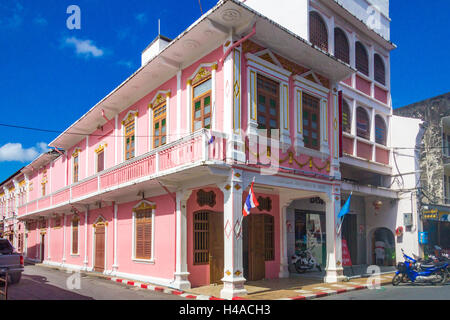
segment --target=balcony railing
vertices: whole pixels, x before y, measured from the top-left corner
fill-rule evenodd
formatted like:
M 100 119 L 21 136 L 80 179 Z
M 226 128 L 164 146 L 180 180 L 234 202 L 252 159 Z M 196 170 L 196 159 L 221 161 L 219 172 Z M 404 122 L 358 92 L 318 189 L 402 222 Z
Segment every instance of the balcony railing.
M 362 138 L 356 137 L 347 133 L 343 133 L 342 141 L 343 149 L 344 154 L 358 158 L 374 162 L 385 165 L 390 165 L 390 148 L 387 147 Z
M 49 195 L 27 203 L 19 208 L 19 216 L 33 213 L 74 202 L 105 192 L 113 188 L 120 188 L 120 186 L 137 180 L 146 177 L 150 179 L 154 176 L 167 173 L 176 168 L 193 166 L 204 161 L 224 161 L 226 154 L 226 138 L 220 133 L 211 133 L 204 129 L 196 132 L 186 137 L 182 138 L 160 147 L 140 156 L 120 164 L 62 189 L 56 191 Z M 211 134 L 215 138 L 211 139 Z

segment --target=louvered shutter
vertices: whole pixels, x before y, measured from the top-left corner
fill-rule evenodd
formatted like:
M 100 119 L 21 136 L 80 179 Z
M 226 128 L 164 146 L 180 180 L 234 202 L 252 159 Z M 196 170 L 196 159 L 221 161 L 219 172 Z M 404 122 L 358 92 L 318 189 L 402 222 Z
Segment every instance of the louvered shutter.
M 74 220 L 72 223 L 72 253 L 74 254 L 78 254 L 78 220 Z
M 135 255 L 137 259 L 147 259 L 147 260 L 151 259 L 152 233 L 152 210 L 144 210 L 136 212 L 136 218 L 135 222 L 136 228 L 136 236 Z

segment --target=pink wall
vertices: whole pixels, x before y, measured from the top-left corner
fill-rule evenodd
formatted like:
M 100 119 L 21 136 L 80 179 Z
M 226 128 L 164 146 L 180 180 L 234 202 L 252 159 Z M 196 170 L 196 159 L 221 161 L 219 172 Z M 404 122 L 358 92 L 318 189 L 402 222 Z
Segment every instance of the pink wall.
M 357 156 L 368 160 L 372 160 L 372 146 L 369 144 L 365 143 L 361 141 L 357 141 Z
M 370 96 L 371 94 L 371 86 L 370 82 L 357 75 L 356 76 L 356 89 Z
M 353 153 L 354 139 L 347 137 L 344 136 L 342 137 L 343 151 L 348 154 L 353 155 Z
M 388 100 L 388 92 L 380 88 L 376 85 L 374 87 L 374 93 L 375 99 L 376 99 L 386 104 L 387 104 Z
M 389 151 L 378 147 L 376 147 L 376 161 L 387 165 L 389 164 Z

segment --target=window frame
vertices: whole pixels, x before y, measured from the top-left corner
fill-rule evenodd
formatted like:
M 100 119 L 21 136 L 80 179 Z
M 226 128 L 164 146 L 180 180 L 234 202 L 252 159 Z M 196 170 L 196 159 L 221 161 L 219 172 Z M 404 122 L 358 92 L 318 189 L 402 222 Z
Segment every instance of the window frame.
M 156 148 L 164 145 L 167 144 L 167 132 L 168 128 L 167 117 L 167 105 L 166 101 L 164 101 L 157 105 L 158 106 L 153 107 L 152 118 L 152 144 L 153 148 Z M 157 138 L 156 133 L 155 134 L 156 128 L 155 127 L 156 123 L 158 123 L 160 127 L 159 126 L 160 133 Z M 165 124 L 166 130 L 164 135 L 162 135 L 162 121 L 165 120 Z M 164 109 L 163 113 L 159 114 L 160 115 L 155 115 L 158 110 L 161 110 L 159 109 Z M 161 144 L 161 140 L 164 136 L 166 142 L 162 143 Z M 158 137 L 159 143 L 157 147 L 155 141 Z
M 380 54 L 376 53 L 374 55 L 374 80 L 380 84 L 384 86 L 386 85 L 386 65 L 383 58 L 382 58 Z
M 275 261 L 275 220 L 273 215 L 269 214 L 264 214 L 264 234 L 265 246 L 264 244 L 265 255 L 264 260 L 267 261 Z M 267 240 L 270 240 L 270 246 L 268 245 Z
M 205 128 L 205 116 L 209 116 L 210 122 L 208 130 L 212 128 L 212 118 L 213 112 L 212 108 L 213 108 L 212 102 L 213 88 L 213 84 L 212 75 L 209 76 L 197 82 L 191 86 L 191 98 L 192 96 L 191 107 L 192 116 L 191 123 L 191 128 L 192 132 L 194 132 Z M 200 118 L 202 123 L 202 125 L 199 129 L 195 129 L 195 123 L 197 118 L 195 116 L 195 104 L 197 101 L 201 101 L 201 107 L 200 105 L 201 114 Z M 194 96 L 195 88 L 208 81 L 212 82 L 211 83 L 211 88 L 207 91 L 196 97 Z M 205 105 L 204 104 L 204 100 L 208 95 L 210 98 L 210 112 L 205 115 L 204 112 Z
M 387 146 L 387 124 L 385 120 L 381 115 L 377 114 L 375 116 L 375 124 L 374 122 L 375 130 L 375 135 L 374 140 L 375 138 L 375 143 L 380 145 Z M 380 130 L 380 129 L 384 129 L 384 133 L 383 140 L 382 142 L 377 141 L 377 129 Z M 381 122 L 384 127 L 385 128 L 379 128 L 376 124 Z
M 209 218 L 211 213 L 208 211 L 198 211 L 193 213 L 193 224 L 192 228 L 193 232 L 193 246 L 192 244 L 193 265 L 209 265 L 209 252 L 210 248 L 209 247 L 210 241 Z M 200 249 L 196 248 L 196 245 L 201 241 L 195 241 L 199 238 L 204 241 L 203 244 L 207 247 Z M 196 216 L 201 214 L 206 215 L 206 220 L 199 220 Z M 196 229 L 196 224 L 203 224 L 205 229 Z M 198 254 L 202 255 L 205 260 L 200 261 L 196 260 Z M 204 235 L 196 238 L 197 233 Z
M 155 218 L 155 214 L 156 206 L 154 203 L 144 200 L 135 205 L 132 211 L 132 260 L 135 262 L 149 263 L 153 264 L 155 261 Z M 137 245 L 137 219 L 136 215 L 141 211 L 142 212 L 147 210 L 151 210 L 151 237 L 150 242 L 151 240 L 150 246 L 151 254 L 149 259 L 137 257 L 136 253 Z
M 78 150 L 73 154 L 72 155 L 72 182 L 75 183 L 79 182 L 79 160 L 79 152 Z
M 257 107 L 256 114 L 256 121 L 259 129 L 260 124 L 259 121 L 259 117 L 262 113 L 266 118 L 265 128 L 267 131 L 267 123 L 269 123 L 269 129 L 277 129 L 281 131 L 280 124 L 281 112 L 280 107 L 281 109 L 280 100 L 281 96 L 280 95 L 280 83 L 258 72 L 256 82 L 256 109 Z M 276 110 L 277 114 L 275 117 L 270 114 L 270 103 L 264 107 L 268 108 L 265 113 L 260 112 L 259 107 L 259 97 L 261 93 L 265 94 L 265 98 L 273 98 L 274 101 L 276 101 Z M 272 84 L 276 87 L 276 94 L 270 92 L 264 88 L 260 89 L 259 80 L 262 79 Z M 276 118 L 276 128 L 271 128 L 270 124 L 270 120 L 272 120 L 272 118 Z M 271 137 L 270 131 L 267 132 L 267 138 Z
M 124 156 L 124 161 L 127 161 L 132 159 L 136 157 L 136 118 L 132 116 L 132 119 L 128 119 L 124 121 L 123 125 L 123 129 L 124 135 L 123 133 L 124 138 L 123 143 L 124 149 L 123 158 Z M 127 138 L 131 137 L 131 141 L 135 141 L 132 149 L 133 153 L 132 157 L 127 158 Z M 133 126 L 133 129 L 129 132 L 127 134 L 127 128 L 131 126 Z
M 309 93 L 302 92 L 302 111 L 301 109 L 302 115 L 302 131 L 304 146 L 306 148 L 318 151 L 322 150 L 321 149 L 321 143 L 322 139 L 321 132 L 321 120 L 322 122 L 321 115 L 321 99 Z M 305 140 L 305 123 L 304 125 L 305 119 L 305 109 L 311 113 L 311 115 L 316 114 L 318 118 L 317 122 L 318 126 L 316 129 L 313 130 L 310 124 L 307 129 L 311 134 L 306 137 L 312 140 L 312 133 L 313 131 L 317 132 L 318 136 L 316 140 L 318 141 L 317 147 L 312 147 L 312 141 L 307 143 Z M 312 99 L 317 101 L 317 109 L 313 111 L 313 108 L 308 106 L 305 108 L 306 104 L 305 103 L 305 96 L 311 97 Z M 309 122 L 311 123 L 312 118 Z
M 352 120 L 352 114 L 350 104 L 344 99 L 343 98 L 342 109 L 343 116 L 342 121 L 342 132 L 345 133 L 351 134 Z M 348 109 L 347 120 L 347 126 L 344 126 L 344 110 L 347 109 Z M 348 130 L 345 129 L 348 128 Z

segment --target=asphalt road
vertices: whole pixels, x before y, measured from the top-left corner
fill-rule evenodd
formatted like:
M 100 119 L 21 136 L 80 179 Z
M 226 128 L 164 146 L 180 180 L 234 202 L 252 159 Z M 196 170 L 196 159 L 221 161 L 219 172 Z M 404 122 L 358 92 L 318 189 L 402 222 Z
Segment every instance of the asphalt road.
M 185 298 L 160 292 L 157 292 L 124 285 L 96 277 L 81 275 L 78 287 L 77 280 L 69 281 L 69 287 L 67 281 L 72 274 L 57 270 L 38 266 L 30 265 L 25 267 L 25 271 L 19 284 L 10 285 L 8 295 L 8 300 L 186 300 Z
M 402 284 L 395 287 L 391 285 L 382 286 L 380 289 L 370 290 L 363 290 L 353 291 L 346 293 L 324 297 L 316 300 L 450 300 L 450 282 L 447 282 L 447 284 L 442 286 L 435 286 L 427 284 Z

